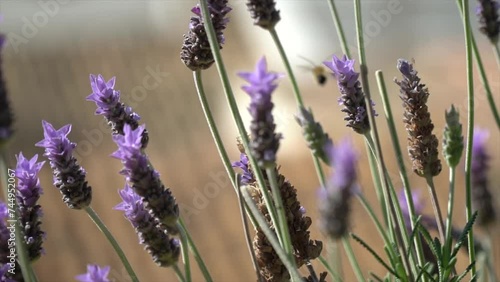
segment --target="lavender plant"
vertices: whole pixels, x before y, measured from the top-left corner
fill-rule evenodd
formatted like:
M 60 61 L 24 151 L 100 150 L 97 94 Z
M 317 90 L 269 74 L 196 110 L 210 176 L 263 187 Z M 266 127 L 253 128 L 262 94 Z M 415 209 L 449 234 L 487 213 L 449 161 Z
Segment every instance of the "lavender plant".
M 474 222 L 483 227 L 492 225 L 496 218 L 488 176 L 489 156 L 486 147 L 487 134 L 474 125 L 474 102 L 472 74 L 472 52 L 474 52 L 493 115 L 499 127 L 500 121 L 470 27 L 468 0 L 458 0 L 464 23 L 468 85 L 467 136 L 465 155 L 465 180 L 467 223 L 459 228 L 454 227 L 455 176 L 464 148 L 464 140 L 459 115 L 454 106 L 445 112 L 446 126 L 443 135 L 443 157 L 449 169 L 449 199 L 445 226 L 432 178 L 439 175 L 444 165 L 439 158 L 438 140 L 427 104 L 431 96 L 411 63 L 401 58 L 396 65 L 403 77 L 395 81 L 399 88 L 403 111 L 403 121 L 408 135 L 407 151 L 415 173 L 427 180 L 436 220 L 423 213 L 424 204 L 411 187 L 398 137 L 382 72 L 377 70 L 376 75 L 403 186 L 402 193 L 397 194 L 385 162 L 390 152 L 383 153 L 370 91 L 369 76 L 362 29 L 361 0 L 354 1 L 360 73 L 355 71 L 355 60 L 351 58 L 346 38 L 333 1 L 328 1 L 345 55 L 339 59 L 335 54 L 326 64 L 336 79 L 346 124 L 362 137 L 367 146 L 367 153 L 381 216 L 376 213 L 374 207 L 358 186 L 358 163 L 363 157 L 346 138 L 335 144 L 305 104 L 284 47 L 281 43 L 275 28 L 281 17 L 274 1 L 252 0 L 246 3 L 254 24 L 269 32 L 278 50 L 291 83 L 298 111 L 295 116 L 311 154 L 321 188 L 318 203 L 319 211 L 318 226 L 327 236 L 326 247 L 333 246 L 339 256 L 337 241 L 341 241 L 357 280 L 366 281 L 369 273 L 371 281 L 460 281 L 470 272 L 472 281 L 485 272 L 486 267 L 476 268 L 476 253 L 488 253 L 479 236 L 474 236 Z M 188 33 L 184 37 L 180 58 L 193 73 L 198 96 L 220 156 L 238 197 L 245 229 L 247 216 L 254 226 L 253 241 L 247 232 L 247 241 L 252 241 L 250 250 L 258 281 L 296 281 L 321 282 L 330 277 L 336 281 L 344 281 L 342 261 L 324 259 L 323 241 L 311 239 L 312 219 L 298 198 L 304 190 L 294 187 L 282 173 L 278 161 L 278 150 L 281 143 L 288 142 L 276 129 L 272 98 L 281 74 L 269 71 L 265 57 L 260 58 L 252 72 L 238 72 L 247 83 L 242 88 L 249 96 L 250 124 L 244 125 L 226 70 L 221 50 L 226 39 L 223 32 L 229 22 L 227 16 L 232 9 L 226 0 L 202 0 L 192 10 Z M 115 77 L 106 82 L 102 75 L 89 75 L 92 92 L 87 98 L 98 106 L 95 114 L 103 116 L 111 127 L 113 140 L 119 148 L 111 155 L 124 165 L 120 173 L 125 176 L 125 187 L 119 193 L 123 201 L 113 208 L 122 211 L 137 233 L 140 242 L 158 266 L 173 269 L 181 282 L 192 282 L 189 254 L 190 250 L 207 282 L 213 279 L 183 222 L 181 212 L 172 190 L 164 185 L 146 152 L 149 135 L 137 114 L 121 100 L 120 91 L 115 90 Z M 27 159 L 20 152 L 14 176 L 18 178 L 18 190 L 12 207 L 0 203 L 0 281 L 38 281 L 30 263 L 41 257 L 44 232 L 40 228 L 41 206 L 37 203 L 41 193 L 40 182 L 37 176 L 43 165 L 37 158 Z M 76 144 L 67 139 L 72 127 L 68 124 L 58 129 L 43 120 L 44 139 L 34 145 L 43 149 L 53 171 L 54 184 L 70 209 L 84 209 L 113 246 L 133 281 L 139 281 L 119 245 L 91 207 L 93 190 L 86 180 L 86 173 L 73 155 Z M 202 81 L 202 72 L 215 63 L 217 68 L 228 104 L 241 140 L 239 161 L 231 163 L 209 105 Z M 385 257 L 357 234 L 350 216 L 354 197 L 360 201 L 383 241 Z M 6 174 L 5 142 L 12 137 L 12 112 L 8 102 L 5 83 L 0 79 L 0 147 L 2 151 L 0 180 L 5 187 L 11 186 Z M 479 1 L 480 29 L 498 49 L 498 4 L 494 1 Z M 383 275 L 368 272 L 360 263 L 351 245 L 352 240 L 361 244 L 387 272 Z M 20 222 L 18 259 L 6 260 L 10 251 L 7 217 L 17 216 Z M 110 267 L 88 264 L 86 273 L 74 277 L 80 281 L 109 281 Z M 464 269 L 458 269 L 459 251 L 464 245 L 468 247 L 469 265 Z M 333 170 L 329 178 L 325 177 L 320 159 Z M 10 274 L 11 264 L 23 268 L 23 273 Z M 318 258 L 326 272 L 311 262 Z M 481 264 L 494 265 L 491 255 Z M 236 174 L 234 168 L 240 169 L 242 174 Z M 491 266 L 489 276 L 495 277 Z M 440 238 L 433 237 L 436 230 Z

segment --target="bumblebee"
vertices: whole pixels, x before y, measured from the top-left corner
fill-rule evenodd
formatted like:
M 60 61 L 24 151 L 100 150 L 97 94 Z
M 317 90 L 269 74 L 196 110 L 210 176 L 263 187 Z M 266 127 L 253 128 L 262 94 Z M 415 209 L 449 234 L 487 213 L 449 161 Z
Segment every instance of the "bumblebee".
M 321 86 L 325 85 L 327 81 L 327 76 L 328 74 L 325 67 L 321 65 L 316 64 L 310 60 L 302 56 L 298 55 L 298 57 L 304 60 L 310 64 L 310 66 L 298 66 L 311 72 L 312 72 L 313 75 L 317 83 Z

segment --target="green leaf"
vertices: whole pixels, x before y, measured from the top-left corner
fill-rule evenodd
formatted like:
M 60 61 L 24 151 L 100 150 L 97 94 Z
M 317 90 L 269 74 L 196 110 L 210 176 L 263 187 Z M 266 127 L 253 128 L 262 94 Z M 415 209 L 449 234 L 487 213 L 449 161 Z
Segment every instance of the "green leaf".
M 388 265 L 384 262 L 380 256 L 367 244 L 359 237 L 356 235 L 352 233 L 351 232 L 351 237 L 360 244 L 372 254 L 378 262 L 382 264 L 387 270 L 399 279 L 401 279 L 399 275 Z
M 469 233 L 472 228 L 477 216 L 477 212 L 476 210 L 470 219 L 465 226 L 453 249 L 452 256 L 451 255 L 452 258 L 456 256 L 458 252 L 461 247 L 466 241 L 467 237 Z
M 370 274 L 375 280 L 380 282 L 384 282 L 385 281 L 374 273 L 370 272 Z
M 460 276 L 456 277 L 451 281 L 453 282 L 458 282 L 462 280 L 465 277 L 475 264 L 475 261 L 470 264 L 469 264 L 465 270 Z M 476 276 L 475 276 L 470 280 L 472 281 L 476 281 Z

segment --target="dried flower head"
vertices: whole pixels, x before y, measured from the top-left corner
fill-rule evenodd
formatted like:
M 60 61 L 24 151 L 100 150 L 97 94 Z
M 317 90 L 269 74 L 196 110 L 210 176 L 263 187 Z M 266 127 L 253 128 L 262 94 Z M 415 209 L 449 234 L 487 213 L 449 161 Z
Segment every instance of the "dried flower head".
M 489 133 L 487 130 L 475 127 L 474 132 L 472 150 L 472 166 L 471 170 L 472 184 L 472 199 L 473 209 L 478 210 L 478 215 L 476 219 L 477 224 L 484 226 L 494 222 L 496 218 L 496 212 L 495 210 L 493 196 L 490 190 L 490 187 L 488 179 L 490 156 L 488 152 L 486 144 L 489 137 Z
M 250 149 L 251 153 L 260 167 L 266 167 L 274 165 L 276 161 L 276 154 L 279 147 L 279 141 L 282 135 L 274 133 L 276 126 L 271 112 L 274 106 L 271 100 L 271 96 L 273 92 L 277 87 L 276 82 L 282 75 L 277 73 L 267 71 L 267 64 L 264 56 L 256 64 L 254 72 L 241 72 L 237 74 L 251 84 L 241 87 L 251 98 L 251 102 L 248 109 L 252 118 L 250 128 L 251 134 Z
M 49 122 L 42 121 L 44 133 L 44 139 L 34 145 L 45 149 L 44 157 L 45 155 L 48 159 L 53 172 L 54 184 L 60 191 L 63 196 L 63 201 L 70 209 L 82 209 L 90 205 L 92 198 L 92 189 L 87 183 L 85 179 L 86 172 L 82 167 L 78 165 L 76 158 L 72 154 L 76 144 L 71 142 L 67 137 L 71 130 L 70 124 L 64 126 L 57 130 Z
M 329 146 L 326 150 L 328 151 L 333 173 L 328 181 L 326 186 L 319 191 L 319 195 L 320 229 L 326 234 L 334 239 L 338 239 L 347 234 L 349 227 L 350 201 L 351 197 L 359 191 L 357 183 L 357 163 L 358 157 L 350 141 L 345 139 L 333 147 Z
M 154 262 L 160 266 L 165 267 L 174 265 L 178 260 L 180 252 L 180 245 L 178 240 L 173 238 L 171 239 L 156 223 L 154 219 L 143 206 L 143 199 L 138 195 L 126 184 L 123 190 L 118 191 L 123 201 L 113 209 L 124 211 L 126 217 L 135 229 L 138 234 L 139 238 L 141 244 L 145 245 L 145 248 L 152 257 Z
M 7 91 L 6 84 L 3 78 L 2 61 L 1 49 L 2 49 L 5 42 L 5 36 L 2 34 L 0 34 L 0 145 L 8 140 L 12 136 L 13 132 L 12 123 L 13 125 L 13 116 L 9 101 L 7 95 Z
M 40 227 L 41 223 L 42 211 L 41 206 L 37 204 L 37 202 L 43 192 L 40 186 L 40 182 L 38 176 L 39 172 L 45 162 L 37 162 L 38 154 L 29 160 L 24 157 L 21 152 L 17 157 L 17 164 L 15 174 L 18 180 L 17 194 L 16 196 L 20 218 L 20 223 L 24 236 L 30 261 L 33 261 L 39 258 L 43 253 L 42 244 L 46 233 L 42 231 Z
M 87 101 L 94 101 L 98 109 L 95 112 L 96 115 L 103 115 L 106 119 L 111 127 L 114 135 L 118 134 L 123 135 L 123 128 L 124 124 L 129 124 L 134 130 L 139 126 L 138 121 L 141 119 L 139 115 L 132 111 L 132 109 L 120 101 L 120 91 L 114 89 L 115 83 L 115 76 L 106 82 L 102 75 L 97 75 L 90 74 L 90 82 L 93 93 L 86 97 Z M 142 148 L 146 147 L 149 139 L 147 131 L 144 131 L 142 138 Z
M 445 112 L 446 126 L 444 130 L 443 137 L 443 154 L 448 166 L 453 167 L 457 166 L 461 158 L 464 146 L 463 140 L 462 129 L 462 125 L 459 120 L 459 113 L 452 104 L 450 110 Z
M 254 25 L 257 25 L 265 29 L 270 30 L 274 28 L 276 24 L 280 21 L 280 14 L 276 7 L 276 2 L 273 0 L 248 0 L 246 4 L 249 11 L 250 11 L 251 17 L 254 21 Z
M 324 131 L 320 123 L 315 121 L 311 110 L 307 110 L 301 106 L 299 107 L 300 113 L 294 117 L 302 128 L 302 132 L 308 146 L 311 150 L 315 156 L 316 156 L 326 163 L 329 164 L 328 156 L 324 149 L 328 146 L 334 145 L 331 139 Z
M 480 27 L 480 31 L 488 37 L 493 44 L 497 44 L 500 32 L 500 19 L 499 15 L 500 3 L 495 0 L 478 0 L 479 3 L 476 9 L 476 14 L 479 18 Z
M 110 281 L 107 276 L 109 275 L 110 270 L 110 266 L 107 266 L 101 267 L 95 264 L 88 264 L 87 267 L 87 273 L 76 276 L 75 279 L 76 279 L 81 282 L 110 282 Z
M 400 97 L 403 103 L 404 111 L 404 116 L 403 120 L 408 134 L 408 151 L 413 164 L 413 171 L 420 176 L 437 176 L 440 172 L 442 168 L 441 163 L 438 157 L 438 140 L 432 132 L 434 127 L 426 104 L 429 94 L 428 89 L 421 83 L 416 71 L 411 63 L 403 59 L 399 59 L 397 67 L 404 77 L 402 81 L 393 80 L 400 86 Z
M 361 84 L 359 80 L 359 73 L 355 72 L 354 67 L 355 60 L 349 60 L 345 54 L 342 59 L 340 59 L 334 55 L 331 61 L 324 62 L 325 66 L 332 70 L 334 76 L 337 80 L 337 82 L 341 95 L 338 100 L 339 104 L 343 106 L 342 112 L 346 113 L 348 115 L 343 119 L 347 122 L 347 126 L 352 128 L 356 132 L 360 134 L 366 134 L 370 129 L 369 118 L 367 114 L 367 109 L 365 100 L 365 96 L 361 88 Z M 373 114 L 376 115 L 375 111 Z
M 190 10 L 196 15 L 191 17 L 188 34 L 184 34 L 184 40 L 181 51 L 181 59 L 188 68 L 194 71 L 206 69 L 210 67 L 214 62 L 214 58 L 210 48 L 210 44 L 204 27 L 204 23 L 199 4 Z M 208 8 L 215 31 L 219 45 L 219 48 L 222 49 L 222 45 L 225 40 L 223 33 L 229 20 L 226 16 L 232 9 L 227 6 L 227 0 L 208 0 Z
M 112 138 L 118 146 L 118 150 L 111 155 L 120 160 L 124 166 L 120 173 L 126 176 L 126 180 L 129 182 L 136 193 L 143 198 L 144 206 L 165 230 L 173 234 L 177 234 L 177 222 L 179 215 L 179 209 L 175 199 L 170 189 L 165 187 L 161 181 L 159 173 L 150 165 L 148 157 L 141 149 L 142 145 L 141 143 L 142 135 L 145 128 L 144 124 L 134 130 L 128 124 L 124 124 L 124 135 L 116 135 Z

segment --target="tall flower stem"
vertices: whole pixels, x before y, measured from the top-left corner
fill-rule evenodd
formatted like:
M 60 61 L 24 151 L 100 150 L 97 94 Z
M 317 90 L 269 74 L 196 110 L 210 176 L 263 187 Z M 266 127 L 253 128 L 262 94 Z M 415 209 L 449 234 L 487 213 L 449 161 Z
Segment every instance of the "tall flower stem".
M 472 149 L 474 129 L 474 91 L 473 78 L 472 59 L 471 48 L 473 44 L 472 39 L 472 35 L 470 27 L 469 9 L 468 0 L 461 0 L 462 7 L 464 31 L 465 35 L 465 39 L 467 80 L 468 105 L 467 136 L 465 165 L 466 205 L 466 218 L 468 222 L 471 219 L 473 211 L 472 210 L 472 197 L 471 193 L 472 185 L 471 173 L 472 165 Z M 475 262 L 474 237 L 472 228 L 468 234 L 469 262 L 471 263 Z M 473 263 L 471 270 L 471 277 L 476 276 L 476 267 Z
M 277 182 L 276 167 L 268 168 L 267 167 L 266 171 L 270 184 L 273 197 L 277 211 L 279 228 L 276 229 L 281 233 L 282 245 L 285 251 L 290 258 L 293 265 L 295 265 L 295 260 L 293 256 L 293 249 L 287 222 L 287 220 L 279 187 Z
M 491 90 L 480 54 L 479 50 L 477 46 L 476 41 L 472 33 L 469 30 L 470 43 L 473 46 L 470 46 L 468 42 L 467 46 L 472 47 L 472 51 L 474 55 L 482 84 L 485 90 L 488 101 L 494 118 L 498 128 L 500 129 L 500 114 L 496 106 L 494 98 Z M 456 2 L 462 17 L 465 23 L 465 15 L 464 10 L 462 4 L 463 0 L 457 0 Z M 470 28 L 470 20 L 466 22 L 468 22 Z M 470 19 L 469 15 L 467 18 Z
M 184 282 L 186 282 L 186 280 L 184 276 L 180 270 L 177 264 L 173 265 L 172 267 L 174 270 L 179 281 Z
M 90 206 L 86 206 L 85 210 L 91 219 L 96 225 L 110 243 L 122 262 L 126 270 L 131 278 L 133 282 L 137 282 L 139 281 L 136 275 L 125 254 L 118 243 L 110 232 L 106 226 L 95 212 Z
M 354 254 L 354 252 L 347 236 L 347 235 L 342 237 L 342 242 L 347 255 L 351 265 L 353 269 L 358 281 L 367 281 L 364 277 L 360 267 Z
M 393 147 L 395 151 L 398 166 L 400 175 L 402 181 L 410 218 L 410 223 L 413 231 L 415 228 L 417 215 L 416 215 L 409 181 L 404 162 L 403 155 L 399 141 L 397 132 L 392 113 L 391 107 L 382 70 L 376 70 L 376 77 L 380 95 L 383 102 L 384 111 L 392 142 Z M 423 260 L 424 259 L 422 245 L 419 235 L 414 237 L 414 242 L 417 253 L 417 259 L 420 266 L 424 265 Z
M 334 0 L 329 0 L 326 2 L 328 2 L 330 10 L 334 23 L 339 39 L 341 45 L 342 51 L 349 59 L 352 59 L 345 35 L 344 30 L 342 26 Z
M 273 231 L 269 227 L 261 213 L 259 211 L 252 198 L 249 194 L 245 186 L 241 187 L 242 191 L 243 197 L 249 208 L 249 210 L 255 218 L 258 225 L 264 233 L 280 259 L 283 263 L 289 272 L 292 278 L 292 281 L 298 282 L 302 281 L 300 275 L 294 265 L 290 260 L 285 251 L 281 248 L 279 243 Z
M 8 168 L 6 151 L 4 148 L 0 148 L 0 180 L 3 186 L 4 199 L 8 200 L 9 199 L 14 199 L 14 206 L 13 210 L 15 215 L 16 225 L 15 231 L 18 262 L 21 268 L 22 274 L 25 280 L 29 282 L 34 281 L 38 281 L 30 262 L 27 250 L 25 241 L 23 240 L 24 236 L 19 223 L 20 218 L 16 203 L 15 198 L 9 197 L 8 189 L 9 185 L 8 178 L 14 177 L 14 170 Z M 9 204 L 10 202 L 6 205 L 11 209 Z M 9 172 L 12 171 L 12 174 Z M 16 190 L 17 192 L 17 185 Z
M 186 282 L 191 282 L 191 272 L 189 254 L 189 249 L 187 241 L 187 236 L 185 231 L 182 227 L 178 221 L 177 226 L 177 227 L 179 231 L 181 242 L 181 248 L 183 260 L 185 271 L 185 276 Z
M 449 170 L 449 191 L 448 204 L 447 213 L 446 228 L 445 237 L 447 241 L 446 240 L 446 245 L 451 251 L 452 243 L 452 234 L 451 236 L 452 227 L 453 209 L 454 205 L 455 185 L 455 176 L 456 168 L 454 167 L 450 167 Z
M 427 186 L 428 186 L 431 197 L 431 201 L 433 208 L 440 238 L 441 242 L 445 242 L 445 238 L 444 231 L 445 229 L 442 215 L 440 206 L 437 195 L 435 189 L 432 176 L 427 175 L 425 178 L 426 178 Z
M 206 282 L 211 282 L 213 281 L 207 268 L 197 248 L 188 231 L 182 218 L 180 216 L 178 221 L 180 229 L 181 230 L 185 233 L 187 241 L 188 246 L 189 244 L 189 249 L 190 249 L 204 277 Z
M 495 56 L 498 68 L 500 69 L 500 43 L 498 42 L 494 44 L 492 44 L 493 46 Z
M 212 21 L 206 20 L 204 23 L 204 27 L 206 31 L 210 46 L 222 84 L 226 98 L 232 114 L 246 152 L 250 152 L 249 147 L 249 138 L 242 119 L 237 106 L 235 99 L 222 58 Z M 254 169 L 254 171 L 259 187 L 261 187 L 265 202 L 271 216 L 271 219 L 274 225 L 277 226 L 277 219 L 276 210 L 271 201 L 270 196 L 267 190 L 261 169 Z M 207 0 L 200 0 L 200 6 L 203 19 L 210 19 L 211 17 L 208 8 Z M 258 168 L 259 167 L 255 159 L 252 155 L 253 154 L 247 153 L 251 166 L 254 168 Z

